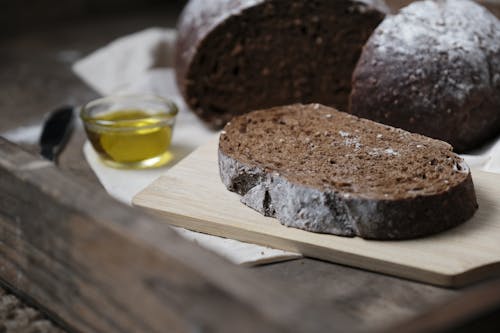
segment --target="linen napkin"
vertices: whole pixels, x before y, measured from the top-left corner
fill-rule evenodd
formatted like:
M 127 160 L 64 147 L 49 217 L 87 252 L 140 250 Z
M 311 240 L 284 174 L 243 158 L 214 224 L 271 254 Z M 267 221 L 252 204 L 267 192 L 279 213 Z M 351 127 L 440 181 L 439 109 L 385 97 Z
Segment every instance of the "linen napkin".
M 175 39 L 175 30 L 152 28 L 119 39 L 76 62 L 73 66 L 74 72 L 96 91 L 103 95 L 119 93 L 150 93 L 172 99 L 180 108 L 173 134 L 171 150 L 174 158 L 166 167 L 147 170 L 121 170 L 110 168 L 103 164 L 89 142 L 85 142 L 83 150 L 87 161 L 108 193 L 120 201 L 129 204 L 134 196 L 189 153 L 212 138 L 216 133 L 205 127 L 197 117 L 187 109 L 176 87 L 172 65 L 173 44 Z M 287 260 L 302 257 L 299 254 L 257 245 L 195 232 L 180 228 L 173 228 L 182 236 L 200 245 L 225 257 L 234 263 L 248 266 Z

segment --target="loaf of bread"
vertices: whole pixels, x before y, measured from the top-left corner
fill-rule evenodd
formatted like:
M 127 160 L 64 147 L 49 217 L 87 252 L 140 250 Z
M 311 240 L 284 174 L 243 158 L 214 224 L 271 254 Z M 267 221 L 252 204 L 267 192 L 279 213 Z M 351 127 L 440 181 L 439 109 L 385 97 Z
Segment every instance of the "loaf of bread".
M 459 152 L 475 148 L 500 133 L 500 21 L 483 7 L 469 0 L 452 0 L 430 1 L 414 2 L 396 15 L 388 17 L 380 24 L 366 44 L 353 76 L 353 88 L 350 100 L 350 112 L 355 115 L 373 120 L 449 142 Z
M 177 82 L 187 104 L 200 118 L 213 127 L 221 127 L 234 116 L 256 109 L 289 104 L 295 102 L 318 102 L 347 110 L 352 73 L 361 52 L 361 48 L 388 11 L 383 0 L 209 0 L 191 0 L 184 9 L 178 25 L 178 38 L 176 46 L 175 65 Z
M 310 231 L 346 236 L 358 236 L 371 239 L 405 239 L 432 234 L 455 226 L 469 219 L 478 207 L 470 171 L 462 159 L 452 152 L 452 147 L 447 143 L 356 117 L 319 104 L 305 105 L 297 104 L 253 112 L 237 117 L 225 126 L 219 141 L 219 168 L 222 181 L 228 189 L 242 195 L 242 202 L 265 215 L 275 217 L 284 225 Z

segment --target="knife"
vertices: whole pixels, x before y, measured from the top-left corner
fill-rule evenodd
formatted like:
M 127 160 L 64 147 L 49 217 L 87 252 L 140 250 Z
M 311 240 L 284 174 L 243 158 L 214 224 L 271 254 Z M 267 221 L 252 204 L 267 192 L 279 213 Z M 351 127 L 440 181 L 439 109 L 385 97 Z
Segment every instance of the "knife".
M 70 137 L 72 133 L 74 125 L 74 107 L 70 106 L 64 106 L 50 113 L 44 123 L 39 142 L 40 148 L 40 154 L 45 158 L 55 163 L 57 162 L 57 158 L 62 151 Z

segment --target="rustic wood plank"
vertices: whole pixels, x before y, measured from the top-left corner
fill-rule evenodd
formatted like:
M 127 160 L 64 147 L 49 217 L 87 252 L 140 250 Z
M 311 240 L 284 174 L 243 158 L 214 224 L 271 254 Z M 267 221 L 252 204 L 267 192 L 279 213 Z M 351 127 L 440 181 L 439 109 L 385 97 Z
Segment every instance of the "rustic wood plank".
M 500 201 L 500 190 L 496 184 L 500 183 L 500 175 L 476 170 L 472 172 L 479 204 L 479 209 L 471 220 L 448 231 L 422 238 L 402 241 L 371 241 L 358 238 L 338 237 L 333 235 L 313 233 L 283 226 L 275 219 L 264 216 L 240 203 L 240 196 L 227 190 L 220 180 L 217 158 L 218 136 L 198 149 L 180 162 L 145 189 L 134 198 L 134 204 L 151 209 L 165 216 L 169 223 L 197 231 L 297 252 L 312 257 L 437 285 L 451 287 L 463 286 L 493 276 L 500 276 Z
M 0 138 L 0 277 L 15 289 L 29 295 L 33 300 L 61 318 L 72 327 L 83 332 L 98 331 L 109 332 L 138 331 L 142 332 L 187 331 L 253 332 L 257 331 L 282 332 L 353 330 L 361 328 L 338 308 L 319 303 L 287 284 L 261 278 L 256 272 L 229 264 L 222 259 L 177 236 L 170 228 L 157 219 L 117 203 L 89 184 L 73 179 L 49 164 Z
M 392 327 L 390 330 L 385 330 L 382 332 L 393 333 L 397 333 L 401 332 L 410 333 L 449 332 L 497 332 L 500 325 L 500 286 L 500 281 L 494 281 L 487 284 L 472 289 L 458 297 L 418 316 L 409 321 L 405 321 Z M 479 323 L 476 321 L 483 316 L 483 322 Z
M 389 327 L 398 323 L 407 321 L 461 295 L 464 290 L 449 289 L 436 287 L 385 275 L 321 261 L 308 258 L 283 263 L 263 266 L 256 268 L 270 277 L 293 284 L 315 298 L 318 302 L 327 301 L 341 307 L 362 326 L 374 329 Z

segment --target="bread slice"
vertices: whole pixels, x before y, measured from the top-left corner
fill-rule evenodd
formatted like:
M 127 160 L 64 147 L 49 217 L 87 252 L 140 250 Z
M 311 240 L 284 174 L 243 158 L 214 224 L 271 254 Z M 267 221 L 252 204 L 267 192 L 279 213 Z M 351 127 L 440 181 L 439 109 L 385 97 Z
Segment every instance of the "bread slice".
M 469 168 L 447 143 L 340 112 L 332 108 L 316 104 L 304 105 L 297 104 L 257 111 L 237 117 L 225 126 L 219 141 L 219 166 L 221 179 L 228 189 L 242 195 L 243 203 L 265 215 L 275 217 L 284 225 L 315 232 L 347 236 L 358 236 L 370 239 L 406 239 L 432 234 L 455 226 L 469 219 L 478 207 Z

